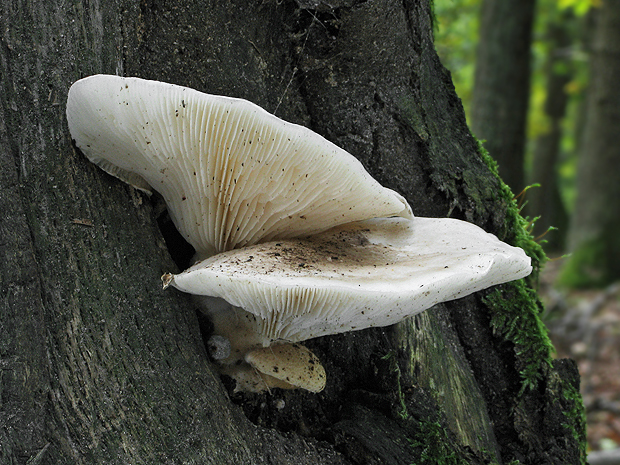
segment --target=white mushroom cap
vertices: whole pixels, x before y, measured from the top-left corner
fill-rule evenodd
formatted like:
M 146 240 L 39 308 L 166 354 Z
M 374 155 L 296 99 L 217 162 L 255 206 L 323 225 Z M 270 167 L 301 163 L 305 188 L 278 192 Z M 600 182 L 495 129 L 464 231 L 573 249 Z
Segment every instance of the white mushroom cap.
M 263 338 L 263 346 L 275 341 L 297 342 L 320 336 L 377 326 L 391 325 L 441 302 L 458 298 L 491 286 L 527 276 L 531 271 L 530 260 L 522 250 L 501 242 L 493 235 L 470 223 L 451 219 L 415 218 L 411 220 L 399 218 L 379 218 L 339 226 L 310 238 L 271 242 L 223 253 L 201 262 L 177 275 L 164 275 L 164 288 L 171 284 L 183 292 L 220 297 L 256 316 L 254 331 Z
M 191 89 L 160 82 L 106 75 L 96 75 L 78 81 L 68 90 L 67 117 L 71 134 L 77 145 L 90 160 L 109 173 L 143 190 L 155 189 L 163 196 L 175 224 L 181 233 L 202 257 L 268 240 L 304 236 L 327 230 L 337 225 L 369 218 L 396 215 L 412 218 L 410 207 L 400 195 L 376 182 L 353 156 L 307 128 L 286 122 L 245 100 L 205 94 Z

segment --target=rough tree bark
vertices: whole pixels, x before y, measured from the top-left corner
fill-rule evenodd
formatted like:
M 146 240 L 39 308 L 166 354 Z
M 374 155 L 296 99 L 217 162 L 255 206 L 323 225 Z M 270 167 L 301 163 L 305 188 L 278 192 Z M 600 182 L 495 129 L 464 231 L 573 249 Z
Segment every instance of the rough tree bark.
M 479 138 L 485 140 L 484 146 L 498 163 L 500 175 L 515 193 L 519 193 L 524 187 L 524 159 L 526 124 L 530 85 L 530 57 L 531 35 L 536 0 L 525 0 L 514 3 L 500 0 L 484 0 L 482 4 L 479 39 L 476 60 L 476 66 L 471 113 L 471 124 L 473 133 Z
M 72 147 L 64 114 L 67 89 L 77 78 L 96 73 L 116 73 L 168 81 L 205 91 L 250 99 L 283 118 L 309 126 L 356 155 L 379 181 L 407 196 L 417 215 L 455 217 L 472 221 L 509 242 L 525 247 L 537 262 L 541 253 L 524 232 L 509 190 L 500 182 L 488 157 L 471 136 L 451 81 L 434 52 L 431 10 L 428 1 L 300 1 L 214 2 L 138 0 L 27 0 L 3 3 L 0 56 L 2 79 L 0 141 L 0 463 L 123 463 L 297 464 L 526 463 L 573 464 L 584 463 L 584 430 L 576 369 L 572 361 L 551 361 L 549 343 L 538 315 L 541 306 L 525 280 L 442 305 L 397 326 L 322 338 L 309 344 L 326 366 L 329 386 L 320 394 L 275 391 L 265 395 L 234 395 L 212 370 L 200 335 L 208 333 L 185 294 L 161 290 L 159 277 L 175 267 L 157 223 L 157 203 L 98 170 Z M 166 232 L 171 247 L 177 241 Z
M 580 155 L 577 179 L 577 197 L 569 231 L 569 250 L 573 254 L 562 271 L 561 282 L 567 285 L 579 287 L 604 286 L 620 279 L 620 215 L 620 177 L 617 167 L 620 162 L 620 149 L 617 143 L 617 135 L 620 122 L 620 91 L 617 85 L 617 77 L 620 72 L 620 3 L 612 1 L 603 1 L 597 14 L 590 54 L 590 82 L 588 88 L 585 126 L 580 147 Z

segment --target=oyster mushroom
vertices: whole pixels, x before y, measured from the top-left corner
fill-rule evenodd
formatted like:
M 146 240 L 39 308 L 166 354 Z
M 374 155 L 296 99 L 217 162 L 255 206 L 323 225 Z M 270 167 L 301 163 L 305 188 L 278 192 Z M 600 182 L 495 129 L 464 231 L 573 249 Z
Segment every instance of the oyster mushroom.
M 69 91 L 67 106 L 69 128 L 76 145 L 96 166 L 144 191 L 156 190 L 163 196 L 176 227 L 196 251 L 197 264 L 177 275 L 163 275 L 164 284 L 202 297 L 202 306 L 214 322 L 215 334 L 230 341 L 214 340 L 221 349 L 214 356 L 222 372 L 235 378 L 240 390 L 259 391 L 273 387 L 302 388 L 318 393 L 325 384 L 325 372 L 315 356 L 298 342 L 324 335 L 392 324 L 442 301 L 454 299 L 492 285 L 525 276 L 532 270 L 525 254 L 468 223 L 455 220 L 414 218 L 409 205 L 400 195 L 376 182 L 353 156 L 308 129 L 279 119 L 253 104 L 243 100 L 205 94 L 179 86 L 134 78 L 99 75 L 77 81 Z

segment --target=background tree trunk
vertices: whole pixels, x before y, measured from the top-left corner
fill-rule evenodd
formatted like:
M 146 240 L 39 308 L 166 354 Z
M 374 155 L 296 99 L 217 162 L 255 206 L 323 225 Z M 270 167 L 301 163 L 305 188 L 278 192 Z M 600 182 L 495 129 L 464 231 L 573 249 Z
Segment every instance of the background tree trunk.
M 0 136 L 0 463 L 175 463 L 296 464 L 525 463 L 584 463 L 584 427 L 575 365 L 566 360 L 551 362 L 549 341 L 538 316 L 540 304 L 524 280 L 439 306 L 399 325 L 316 339 L 308 344 L 326 365 L 329 386 L 320 394 L 276 391 L 261 395 L 232 394 L 228 381 L 213 374 L 200 333 L 208 334 L 208 324 L 201 324 L 186 294 L 161 290 L 160 275 L 175 268 L 158 225 L 157 203 L 97 169 L 72 147 L 64 113 L 68 86 L 78 78 L 96 73 L 117 73 L 167 81 L 209 92 L 250 99 L 283 118 L 309 126 L 356 155 L 379 181 L 407 196 L 417 215 L 454 217 L 472 221 L 511 243 L 525 247 L 537 263 L 541 251 L 524 232 L 509 191 L 498 178 L 489 159 L 470 134 L 449 77 L 435 54 L 432 37 L 432 12 L 427 1 L 311 2 L 216 2 L 103 0 L 99 2 L 48 0 L 3 3 L 0 56 L 2 78 Z M 177 240 L 166 232 L 171 247 Z
M 571 221 L 569 240 L 569 250 L 572 254 L 560 277 L 562 283 L 576 287 L 606 285 L 620 278 L 620 215 L 620 174 L 617 169 L 620 163 L 620 149 L 617 143 L 618 131 L 620 124 L 620 90 L 617 84 L 617 77 L 620 72 L 620 2 L 604 1 L 598 12 L 590 56 L 590 80 L 587 97 L 587 117 L 584 129 L 577 179 L 577 199 Z
M 534 236 L 545 235 L 548 250 L 560 251 L 564 250 L 568 224 L 567 212 L 560 195 L 557 167 L 561 150 L 562 126 L 568 102 L 568 97 L 565 88 L 572 78 L 570 59 L 568 52 L 572 43 L 570 29 L 575 27 L 571 13 L 566 13 L 551 21 L 547 30 L 548 41 L 552 44 L 545 66 L 545 73 L 547 78 L 544 111 L 547 118 L 548 126 L 545 131 L 536 138 L 535 142 L 531 174 L 528 185 L 539 184 L 538 188 L 528 191 L 526 197 L 527 203 L 525 210 L 530 219 L 539 217 L 534 226 Z M 555 229 L 545 234 L 551 228 Z
M 530 79 L 530 51 L 535 0 L 525 0 L 517 2 L 507 2 L 500 0 L 484 0 L 482 5 L 479 37 L 471 112 L 471 123 L 472 131 L 478 138 L 485 140 L 484 145 L 494 159 L 498 162 L 500 175 L 516 194 L 524 188 L 524 160 L 526 120 L 529 101 Z

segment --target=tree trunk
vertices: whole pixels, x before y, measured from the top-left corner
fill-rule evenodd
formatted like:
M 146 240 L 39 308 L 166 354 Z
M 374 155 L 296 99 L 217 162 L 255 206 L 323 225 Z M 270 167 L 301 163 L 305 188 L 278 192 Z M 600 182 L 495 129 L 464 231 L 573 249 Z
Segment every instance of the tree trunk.
M 530 80 L 530 59 L 531 33 L 534 14 L 535 0 L 525 0 L 517 2 L 508 2 L 500 0 L 484 0 L 482 8 L 471 114 L 471 124 L 473 133 L 479 138 L 486 141 L 484 145 L 494 159 L 498 162 L 500 175 L 513 192 L 518 193 L 524 188 L 524 160 L 526 121 L 529 100 Z
M 573 253 L 561 274 L 561 283 L 572 286 L 602 286 L 620 279 L 620 215 L 620 175 L 617 169 L 620 162 L 620 149 L 617 144 L 618 130 L 620 126 L 620 90 L 617 84 L 617 77 L 620 72 L 620 3 L 606 0 L 600 7 L 590 55 L 590 82 L 588 90 L 587 114 L 581 150 L 577 180 L 577 199 L 571 221 L 569 240 L 569 250 Z
M 537 264 L 541 252 L 525 233 L 510 194 L 471 135 L 449 77 L 435 54 L 432 38 L 432 12 L 427 1 L 311 2 L 256 2 L 128 1 L 35 0 L 3 4 L 0 61 L 2 79 L 0 134 L 0 272 L 0 463 L 123 463 L 296 464 L 523 463 L 584 464 L 584 428 L 577 370 L 571 361 L 551 361 L 549 342 L 538 315 L 539 299 L 523 280 L 439 306 L 394 327 L 373 329 L 308 341 L 327 369 L 328 386 L 321 394 L 275 391 L 261 395 L 236 394 L 212 370 L 202 342 L 199 319 L 186 294 L 161 290 L 160 275 L 175 268 L 157 223 L 157 203 L 97 169 L 72 147 L 64 113 L 68 87 L 78 78 L 97 73 L 133 75 L 185 85 L 206 92 L 246 98 L 288 120 L 307 125 L 353 153 L 381 183 L 406 195 L 417 215 L 458 217 L 475 223 L 511 243 L 525 247 Z M 179 241 L 165 232 L 170 249 Z
M 569 29 L 572 23 L 571 15 L 565 14 L 548 24 L 547 39 L 551 45 L 545 68 L 547 79 L 544 111 L 548 124 L 546 130 L 538 136 L 535 142 L 531 175 L 528 184 L 540 184 L 538 188 L 527 191 L 527 204 L 525 209 L 529 217 L 538 219 L 534 226 L 534 236 L 544 235 L 547 242 L 546 250 L 563 251 L 568 223 L 567 213 L 560 195 L 557 170 L 562 134 L 562 123 L 565 116 L 568 98 L 565 88 L 571 79 L 571 69 L 567 52 L 571 44 Z

